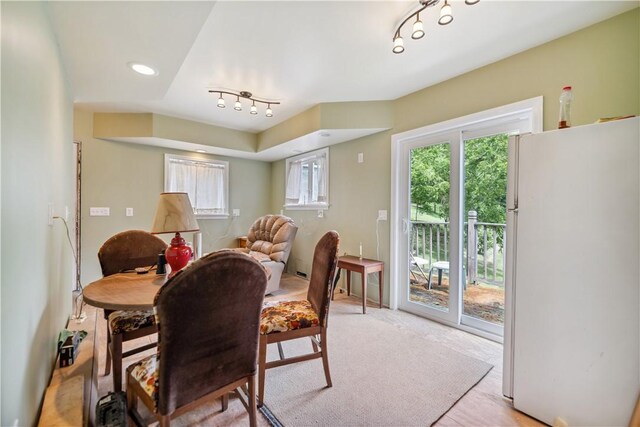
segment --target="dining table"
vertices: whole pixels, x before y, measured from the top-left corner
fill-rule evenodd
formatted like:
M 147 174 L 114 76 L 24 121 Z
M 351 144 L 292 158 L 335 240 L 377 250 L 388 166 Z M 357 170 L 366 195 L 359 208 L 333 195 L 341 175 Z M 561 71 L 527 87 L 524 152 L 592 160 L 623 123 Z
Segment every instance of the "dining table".
M 153 308 L 154 298 L 160 288 L 168 279 L 168 274 L 157 274 L 153 272 L 149 272 L 145 274 L 139 274 L 135 272 L 116 273 L 115 274 L 101 278 L 84 287 L 83 292 L 83 298 L 86 303 L 96 307 L 108 310 L 149 310 Z

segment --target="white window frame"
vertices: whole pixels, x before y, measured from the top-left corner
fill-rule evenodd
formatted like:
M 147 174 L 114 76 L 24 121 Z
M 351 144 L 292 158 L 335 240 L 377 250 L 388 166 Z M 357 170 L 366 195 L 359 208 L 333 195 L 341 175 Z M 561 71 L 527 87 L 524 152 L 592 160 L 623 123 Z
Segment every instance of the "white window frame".
M 285 178 L 285 202 L 282 208 L 289 210 L 326 210 L 330 207 L 329 200 L 329 172 L 330 168 L 329 147 L 305 153 L 292 157 L 286 159 Z M 326 201 L 318 203 L 309 203 L 299 204 L 287 203 L 287 190 L 289 175 L 291 164 L 307 158 L 310 160 L 321 157 L 325 157 L 326 172 L 325 170 L 326 177 L 325 181 Z M 309 180 L 308 185 L 312 186 L 313 182 Z
M 175 160 L 186 161 L 210 165 L 221 166 L 224 168 L 224 173 L 223 177 L 224 181 L 224 194 L 225 211 L 222 213 L 199 213 L 196 206 L 194 208 L 194 213 L 198 219 L 224 219 L 229 217 L 229 162 L 225 161 L 193 156 L 187 156 L 165 153 L 164 174 L 164 190 L 165 192 L 169 191 L 169 164 L 171 160 Z

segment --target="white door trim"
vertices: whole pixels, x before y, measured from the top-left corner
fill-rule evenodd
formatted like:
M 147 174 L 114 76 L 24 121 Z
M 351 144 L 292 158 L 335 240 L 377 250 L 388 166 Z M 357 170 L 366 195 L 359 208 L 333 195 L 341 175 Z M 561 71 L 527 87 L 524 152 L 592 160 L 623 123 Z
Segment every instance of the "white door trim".
M 528 119 L 530 128 L 526 131 L 536 133 L 543 131 L 543 97 L 539 96 L 499 107 L 415 129 L 392 135 L 391 140 L 391 211 L 390 234 L 390 309 L 398 309 L 401 283 L 403 274 L 402 270 L 407 268 L 409 262 L 405 262 L 407 255 L 402 253 L 403 234 L 407 225 L 403 223 L 404 207 L 400 206 L 402 202 L 402 192 L 406 190 L 406 186 L 408 171 L 403 163 L 404 151 L 407 146 L 419 139 L 424 139 L 452 132 L 462 133 L 469 128 L 476 129 L 497 124 Z M 451 256 L 457 257 L 461 243 L 452 241 Z M 455 203 L 459 206 L 452 205 L 450 209 L 462 210 L 462 203 Z M 461 173 L 460 169 L 456 167 L 457 173 Z M 460 305 L 459 296 L 456 303 Z M 454 246 L 457 254 L 454 255 Z M 454 167 L 452 163 L 452 176 Z M 457 281 L 462 280 L 461 276 Z

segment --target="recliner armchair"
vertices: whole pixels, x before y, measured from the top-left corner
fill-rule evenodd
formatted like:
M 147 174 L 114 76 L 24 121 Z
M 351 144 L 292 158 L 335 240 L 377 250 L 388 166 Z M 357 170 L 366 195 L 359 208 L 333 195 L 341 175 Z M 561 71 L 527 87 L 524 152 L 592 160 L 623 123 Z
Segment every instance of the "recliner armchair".
M 257 219 L 250 228 L 247 237 L 247 247 L 239 250 L 248 254 L 268 268 L 271 274 L 267 284 L 265 295 L 279 289 L 280 280 L 290 253 L 298 228 L 291 218 L 281 215 L 266 215 Z

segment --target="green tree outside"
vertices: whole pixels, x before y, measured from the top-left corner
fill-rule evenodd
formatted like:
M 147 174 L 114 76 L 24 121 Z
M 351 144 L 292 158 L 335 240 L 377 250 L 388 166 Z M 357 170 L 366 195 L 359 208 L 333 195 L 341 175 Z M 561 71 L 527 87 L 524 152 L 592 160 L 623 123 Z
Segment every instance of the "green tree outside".
M 466 141 L 464 146 L 465 202 L 465 213 L 471 210 L 477 211 L 478 222 L 498 223 L 503 224 L 506 220 L 507 149 L 508 135 L 502 134 Z M 411 154 L 411 202 L 417 205 L 419 211 L 441 218 L 444 222 L 450 220 L 449 202 L 450 180 L 450 171 L 449 144 L 441 144 L 414 149 Z

